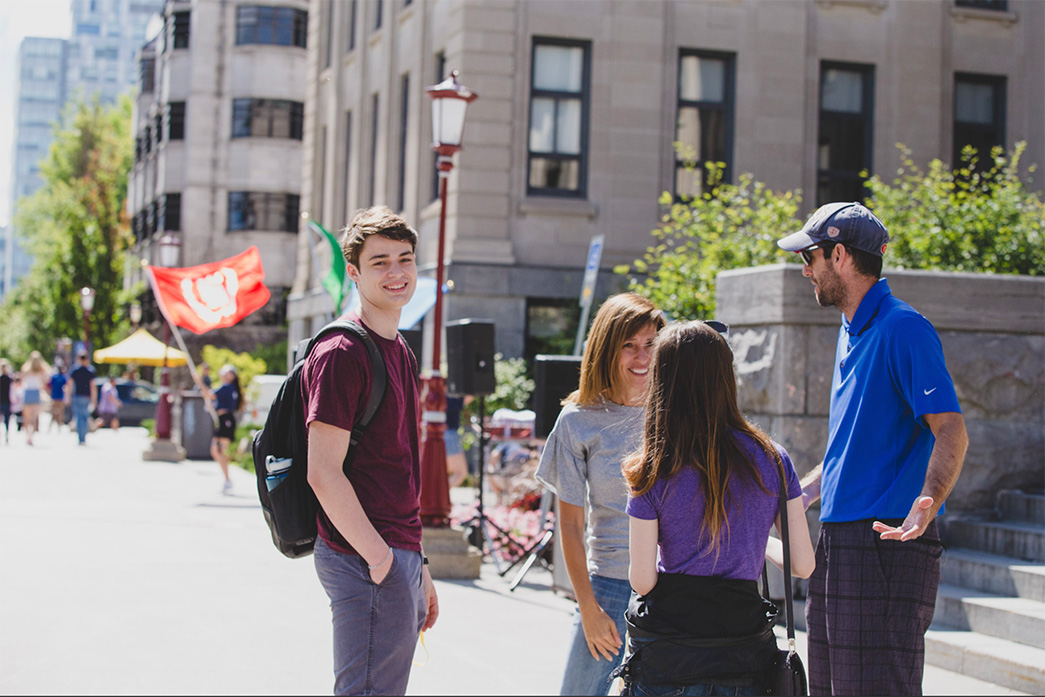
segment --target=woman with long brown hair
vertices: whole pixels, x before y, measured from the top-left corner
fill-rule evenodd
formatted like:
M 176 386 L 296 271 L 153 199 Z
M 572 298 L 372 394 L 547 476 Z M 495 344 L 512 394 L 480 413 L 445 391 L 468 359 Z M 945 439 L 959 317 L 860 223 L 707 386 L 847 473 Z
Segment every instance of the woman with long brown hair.
M 732 352 L 724 335 L 725 324 L 695 321 L 670 325 L 659 334 L 654 349 L 642 447 L 622 466 L 630 491 L 627 509 L 630 519 L 630 581 L 635 593 L 628 610 L 629 642 L 623 673 L 629 694 L 662 695 L 759 694 L 761 678 L 757 671 L 768 667 L 776 649 L 771 622 L 756 585 L 766 558 L 782 567 L 783 553 L 781 542 L 768 536 L 771 526 L 778 525 L 781 476 L 786 481 L 792 574 L 807 578 L 815 565 L 798 478 L 786 451 L 744 418 L 739 408 Z
M 22 368 L 21 374 L 23 389 L 23 412 L 22 417 L 27 439 L 26 443 L 32 447 L 34 432 L 38 430 L 38 419 L 42 404 L 43 389 L 50 376 L 49 366 L 43 359 L 39 351 L 34 350 Z
M 620 664 L 625 610 L 629 599 L 627 489 L 620 470 L 624 458 L 640 444 L 652 343 L 664 324 L 663 313 L 644 297 L 629 293 L 609 297 L 596 314 L 581 362 L 579 389 L 568 396 L 544 449 L 536 475 L 540 482 L 559 496 L 560 536 L 565 564 L 579 607 L 561 689 L 563 695 L 607 695 L 611 682 L 610 674 Z M 589 511 L 586 526 L 585 505 Z

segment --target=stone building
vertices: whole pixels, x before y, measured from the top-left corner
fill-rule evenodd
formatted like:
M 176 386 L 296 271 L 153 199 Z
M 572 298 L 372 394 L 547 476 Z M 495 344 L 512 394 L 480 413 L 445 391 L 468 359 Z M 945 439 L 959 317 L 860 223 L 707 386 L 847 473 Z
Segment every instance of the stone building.
M 286 0 L 277 4 L 212 0 L 167 0 L 162 30 L 140 50 L 140 90 L 134 110 L 135 158 L 129 181 L 127 209 L 135 238 L 134 257 L 159 264 L 157 241 L 168 232 L 181 239 L 181 266 L 190 266 L 230 257 L 254 245 L 260 249 L 271 298 L 267 306 L 234 327 L 213 332 L 189 344 L 220 343 L 240 351 L 250 350 L 259 343 L 280 341 L 284 336 L 285 296 L 294 279 L 302 169 L 302 131 L 305 95 L 307 1 Z M 141 279 L 141 265 L 131 263 L 128 284 Z M 142 301 L 152 301 L 152 294 L 146 291 Z
M 495 318 L 497 348 L 507 356 L 532 355 L 572 341 L 588 244 L 594 235 L 606 235 L 596 300 L 620 286 L 611 267 L 641 257 L 661 216 L 657 199 L 663 191 L 688 194 L 702 187 L 682 166 L 689 162 L 724 161 L 727 180 L 747 171 L 776 190 L 802 189 L 804 214 L 821 201 L 859 197 L 862 170 L 889 175 L 899 166 L 898 141 L 911 148 L 914 161 L 952 160 L 962 145 L 1028 143 L 1026 162 L 1045 163 L 1045 83 L 1045 3 L 1019 0 L 778 0 L 691 0 L 542 2 L 533 0 L 311 0 L 301 208 L 329 229 L 341 228 L 354 209 L 382 202 L 403 213 L 421 233 L 421 269 L 433 274 L 440 206 L 436 196 L 427 87 L 459 69 L 461 82 L 481 96 L 469 109 L 463 144 L 450 177 L 445 260 L 453 289 L 445 298 L 445 318 Z M 299 228 L 298 269 L 288 308 L 290 345 L 313 331 L 332 306 L 318 284 L 328 264 L 303 222 Z M 675 154 L 675 140 L 692 148 L 687 158 Z

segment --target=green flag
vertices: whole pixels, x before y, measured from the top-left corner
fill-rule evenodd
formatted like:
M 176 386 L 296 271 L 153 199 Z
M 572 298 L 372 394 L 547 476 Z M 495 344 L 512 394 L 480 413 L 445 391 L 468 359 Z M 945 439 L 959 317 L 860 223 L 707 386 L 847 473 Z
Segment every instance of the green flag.
M 346 266 L 341 249 L 335 237 L 315 221 L 310 220 L 309 225 L 311 229 L 325 239 L 330 244 L 332 263 L 331 268 L 322 280 L 322 284 L 333 300 L 335 307 L 335 316 L 340 315 L 344 296 L 344 284 L 346 272 Z

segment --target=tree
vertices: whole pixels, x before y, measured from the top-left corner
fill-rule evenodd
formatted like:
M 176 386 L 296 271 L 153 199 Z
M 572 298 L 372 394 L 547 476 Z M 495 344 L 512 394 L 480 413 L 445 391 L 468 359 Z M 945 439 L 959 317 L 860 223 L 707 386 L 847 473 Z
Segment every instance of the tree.
M 58 130 L 47 159 L 41 163 L 42 189 L 19 201 L 14 223 L 34 259 L 32 267 L 0 309 L 0 323 L 6 328 L 0 337 L 0 350 L 12 356 L 25 355 L 33 348 L 47 354 L 61 337 L 81 338 L 83 322 L 78 291 L 86 286 L 96 290 L 95 305 L 90 317 L 90 336 L 93 347 L 106 346 L 129 329 L 126 307 L 138 289 L 123 290 L 123 259 L 131 241 L 124 211 L 127 188 L 127 176 L 133 160 L 130 99 L 124 96 L 115 107 L 103 107 L 97 102 L 73 104 L 67 112 L 68 129 Z
M 1007 157 L 1002 148 L 995 148 L 986 161 L 982 161 L 974 149 L 965 147 L 960 165 L 954 170 L 935 158 L 924 171 L 913 162 L 908 148 L 899 143 L 902 164 L 891 184 L 876 175 L 868 179 L 868 205 L 888 227 L 890 240 L 886 263 L 892 268 L 901 268 L 1034 275 L 1045 275 L 1045 239 L 1042 234 L 1045 208 L 1039 194 L 1027 190 L 1019 175 L 1019 164 L 1027 144 L 1019 142 Z M 1036 168 L 1032 165 L 1027 169 L 1032 174 Z
M 739 175 L 736 185 L 722 182 L 723 163 L 706 163 L 707 183 L 704 194 L 696 198 L 676 201 L 671 192 L 664 192 L 659 199 L 660 205 L 667 208 L 660 226 L 651 233 L 658 242 L 648 248 L 643 258 L 614 269 L 619 274 L 642 274 L 645 278 L 631 277 L 629 289 L 647 298 L 675 319 L 708 319 L 713 317 L 715 308 L 715 277 L 722 270 L 761 265 L 789 260 L 789 256 L 777 247 L 776 241 L 785 234 L 801 228 L 796 212 L 801 199 L 798 191 L 775 193 L 748 173 Z

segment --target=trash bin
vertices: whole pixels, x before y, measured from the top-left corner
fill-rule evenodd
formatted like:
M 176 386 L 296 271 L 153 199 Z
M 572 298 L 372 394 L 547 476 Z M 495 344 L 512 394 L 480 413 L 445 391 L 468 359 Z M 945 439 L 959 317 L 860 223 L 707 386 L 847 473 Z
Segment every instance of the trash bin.
M 214 430 L 214 424 L 211 416 L 206 410 L 203 397 L 198 391 L 183 391 L 180 393 L 182 406 L 181 415 L 181 444 L 185 450 L 187 459 L 211 459 L 210 446 Z

